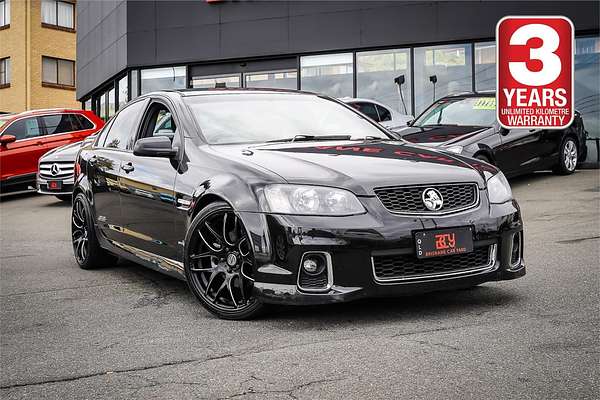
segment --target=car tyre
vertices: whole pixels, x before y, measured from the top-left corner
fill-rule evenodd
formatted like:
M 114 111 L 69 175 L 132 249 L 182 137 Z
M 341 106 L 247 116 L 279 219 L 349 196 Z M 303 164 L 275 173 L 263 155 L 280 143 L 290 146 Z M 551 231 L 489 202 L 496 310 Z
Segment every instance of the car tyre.
M 93 269 L 108 266 L 114 264 L 117 260 L 117 258 L 100 247 L 96 234 L 91 215 L 91 208 L 87 199 L 83 193 L 79 193 L 73 200 L 71 220 L 72 239 L 73 249 L 76 261 L 80 268 L 85 269 Z
M 575 171 L 579 157 L 577 143 L 573 137 L 567 136 L 569 137 L 564 138 L 560 146 L 559 151 L 559 157 L 558 164 L 553 168 L 553 172 L 560 175 L 567 175 L 571 174 Z
M 210 204 L 199 212 L 193 220 L 186 237 L 185 246 L 185 272 L 189 288 L 207 310 L 221 319 L 240 320 L 255 318 L 265 310 L 265 306 L 253 293 L 253 280 L 254 257 L 248 234 L 241 220 L 228 203 L 218 201 Z

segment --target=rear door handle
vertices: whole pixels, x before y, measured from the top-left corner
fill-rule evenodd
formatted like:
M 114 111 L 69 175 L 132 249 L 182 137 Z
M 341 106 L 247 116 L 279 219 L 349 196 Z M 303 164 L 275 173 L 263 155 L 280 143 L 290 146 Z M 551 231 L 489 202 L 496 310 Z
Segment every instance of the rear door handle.
M 121 166 L 121 169 L 127 173 L 132 172 L 134 169 L 134 165 L 133 167 L 132 163 L 128 163 Z

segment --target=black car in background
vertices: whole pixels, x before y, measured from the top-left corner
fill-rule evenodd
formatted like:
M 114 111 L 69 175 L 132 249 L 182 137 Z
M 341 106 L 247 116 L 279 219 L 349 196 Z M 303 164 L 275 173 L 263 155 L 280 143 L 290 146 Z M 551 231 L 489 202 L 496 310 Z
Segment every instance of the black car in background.
M 558 174 L 569 174 L 574 172 L 578 161 L 584 161 L 587 153 L 586 142 L 587 133 L 584 128 L 583 121 L 580 114 L 576 111 L 574 120 L 568 128 L 556 130 L 544 129 L 508 129 L 500 127 L 496 120 L 496 104 L 494 92 L 453 95 L 445 97 L 435 102 L 405 128 L 396 131 L 407 141 L 437 148 L 459 154 L 480 159 L 497 166 L 508 176 L 514 176 L 539 170 L 551 169 Z
M 301 305 L 331 303 L 376 296 L 392 296 L 468 287 L 489 281 L 513 279 L 524 275 L 522 222 L 519 207 L 503 174 L 496 167 L 468 158 L 395 141 L 384 128 L 343 103 L 327 97 L 296 91 L 225 89 L 157 92 L 139 97 L 120 110 L 94 142 L 81 150 L 76 161 L 72 225 L 73 247 L 77 263 L 84 269 L 111 264 L 117 255 L 187 281 L 192 292 L 209 311 L 225 319 L 252 318 L 268 303 Z

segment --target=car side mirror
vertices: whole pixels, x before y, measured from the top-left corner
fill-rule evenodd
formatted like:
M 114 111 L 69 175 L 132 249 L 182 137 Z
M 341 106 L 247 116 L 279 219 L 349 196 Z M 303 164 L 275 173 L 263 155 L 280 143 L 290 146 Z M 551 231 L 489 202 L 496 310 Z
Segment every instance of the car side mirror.
M 504 136 L 509 135 L 507 134 L 511 131 L 510 130 L 504 127 L 500 127 L 499 133 Z
M 16 141 L 16 137 L 13 135 L 7 134 L 0 137 L 0 144 L 3 145 L 3 146 Z
M 170 139 L 165 136 L 157 136 L 155 137 L 149 137 L 140 139 L 135 143 L 133 153 L 135 156 L 156 157 L 172 158 L 177 155 L 177 149 L 173 147 Z
M 408 126 L 411 126 L 414 121 L 415 120 L 410 120 L 406 122 L 407 127 Z

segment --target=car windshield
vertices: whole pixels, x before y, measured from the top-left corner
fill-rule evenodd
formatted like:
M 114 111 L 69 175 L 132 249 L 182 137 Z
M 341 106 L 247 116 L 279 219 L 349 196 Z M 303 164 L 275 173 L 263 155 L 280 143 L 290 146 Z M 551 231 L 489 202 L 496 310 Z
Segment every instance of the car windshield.
M 495 97 L 466 97 L 468 98 L 444 99 L 440 100 L 432 105 L 419 117 L 414 122 L 411 126 L 446 125 L 479 126 L 492 126 L 496 119 L 496 104 Z
M 211 144 L 257 143 L 298 139 L 307 140 L 323 140 L 327 137 L 348 137 L 352 139 L 375 138 L 390 139 L 384 132 L 359 114 L 331 100 L 319 96 L 290 93 L 269 93 L 235 94 L 202 95 L 186 97 L 185 99 L 198 123 L 205 138 Z

